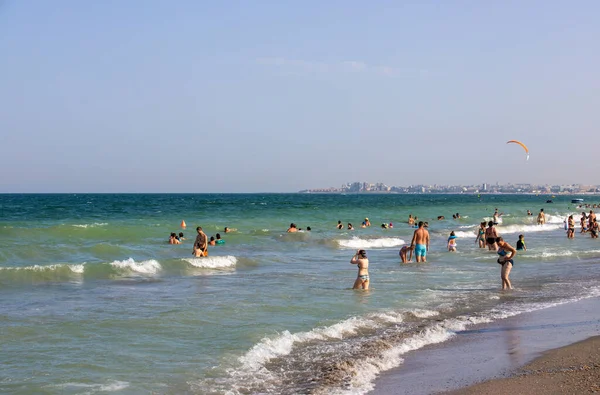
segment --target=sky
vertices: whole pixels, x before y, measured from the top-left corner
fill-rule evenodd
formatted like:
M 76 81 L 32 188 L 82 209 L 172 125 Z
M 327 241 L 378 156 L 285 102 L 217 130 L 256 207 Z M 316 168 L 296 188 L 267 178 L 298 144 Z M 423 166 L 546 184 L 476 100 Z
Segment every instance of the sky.
M 293 192 L 304 189 L 337 186 L 352 181 L 382 182 L 388 185 L 514 183 L 555 184 L 599 184 L 597 154 L 600 143 L 600 23 L 600 2 L 592 0 L 568 1 L 296 1 L 158 1 L 0 0 L 0 192 Z M 505 143 L 515 138 L 530 147 L 529 162 L 520 146 Z

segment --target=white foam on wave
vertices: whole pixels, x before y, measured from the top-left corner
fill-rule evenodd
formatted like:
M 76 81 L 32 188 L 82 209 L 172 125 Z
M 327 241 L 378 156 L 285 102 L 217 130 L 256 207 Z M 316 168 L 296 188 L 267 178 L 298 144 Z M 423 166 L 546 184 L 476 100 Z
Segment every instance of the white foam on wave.
M 68 268 L 74 273 L 80 274 L 84 272 L 85 268 L 84 264 L 54 264 L 50 265 L 37 265 L 21 267 L 0 267 L 0 270 L 29 271 L 35 271 L 39 272 L 48 271 L 53 271 L 58 270 L 64 268 Z
M 495 309 L 485 314 L 478 316 L 462 316 L 447 319 L 432 325 L 405 340 L 400 344 L 384 351 L 378 357 L 369 357 L 363 360 L 355 360 L 350 388 L 340 389 L 333 389 L 327 393 L 334 394 L 355 395 L 364 394 L 374 389 L 374 382 L 378 375 L 383 372 L 399 366 L 404 362 L 402 356 L 408 352 L 420 349 L 428 345 L 442 343 L 455 336 L 457 332 L 466 330 L 469 326 L 488 323 L 513 316 L 597 296 L 600 292 L 600 288 L 591 290 L 587 295 L 562 301 L 516 305 L 506 310 Z
M 129 387 L 130 383 L 122 381 L 113 380 L 105 384 L 94 384 L 80 383 L 74 382 L 52 385 L 51 387 L 57 388 L 65 390 L 70 389 L 84 389 L 86 390 L 85 394 L 91 394 L 97 392 L 111 392 L 120 391 Z
M 216 256 L 212 257 L 190 258 L 181 259 L 191 264 L 192 266 L 200 268 L 214 269 L 234 267 L 237 263 L 237 258 L 234 256 Z
M 593 255 L 600 253 L 600 250 L 581 250 L 573 251 L 566 249 L 562 250 L 552 249 L 544 249 L 540 251 L 536 251 L 530 248 L 527 252 L 522 255 L 523 257 L 530 258 L 546 258 L 561 257 L 577 255 L 579 256 L 586 255 Z
M 114 261 L 109 264 L 118 269 L 127 270 L 142 274 L 156 274 L 163 268 L 158 261 L 152 259 L 146 261 L 136 262 L 133 258 L 129 258 L 129 259 L 121 261 Z
M 555 231 L 563 228 L 561 221 L 561 225 L 555 224 L 533 225 L 516 225 L 516 224 L 498 227 L 498 232 L 500 235 L 505 234 L 522 233 L 526 234 L 527 233 L 542 232 Z
M 75 224 L 71 226 L 76 227 L 83 228 L 94 227 L 106 226 L 109 224 L 107 223 L 94 223 L 92 224 Z
M 353 317 L 327 327 L 322 327 L 316 328 L 308 332 L 301 332 L 293 334 L 286 330 L 275 338 L 264 338 L 244 355 L 238 359 L 243 368 L 243 371 L 252 372 L 259 370 L 271 359 L 287 355 L 291 352 L 294 346 L 303 343 L 316 340 L 341 339 L 346 336 L 356 334 L 359 330 L 379 327 L 383 323 L 399 323 L 403 321 L 404 314 L 396 312 L 380 312 L 364 317 Z
M 343 248 L 350 248 L 354 249 L 361 248 L 365 249 L 374 248 L 387 248 L 396 247 L 405 244 L 405 241 L 399 238 L 382 238 L 366 239 L 362 239 L 358 237 L 353 237 L 352 239 L 346 240 L 337 240 L 337 243 Z
M 477 236 L 476 230 L 474 231 L 469 232 L 467 231 L 456 231 L 455 234 L 458 238 L 467 238 L 471 239 L 472 238 L 476 238 Z
M 546 224 L 563 224 L 565 219 L 571 214 L 561 215 L 546 214 L 548 213 L 545 214 Z M 581 217 L 581 215 L 579 215 L 579 220 Z
M 74 265 L 68 265 L 69 269 L 73 272 L 79 274 L 85 273 L 84 272 L 85 268 L 84 264 L 76 264 Z
M 229 379 L 219 379 L 212 384 L 203 380 L 192 385 L 220 393 L 226 386 L 232 394 L 244 393 L 250 383 L 256 383 L 261 386 L 268 386 L 269 390 L 274 389 L 279 381 L 278 376 L 284 372 L 270 370 L 265 366 L 275 358 L 285 358 L 296 348 L 313 341 L 323 341 L 326 348 L 333 347 L 338 340 L 360 334 L 361 329 L 375 329 L 383 327 L 388 323 L 402 322 L 407 313 L 426 318 L 440 314 L 435 311 L 417 309 L 406 313 L 390 312 L 374 313 L 364 317 L 353 317 L 330 326 L 317 328 L 307 332 L 292 333 L 286 331 L 273 338 L 264 338 L 238 360 L 241 366 L 227 369 Z M 600 295 L 600 286 L 588 290 L 586 295 L 554 302 L 525 303 L 500 306 L 494 309 L 477 314 L 460 316 L 437 321 L 430 321 L 425 328 L 414 333 L 390 348 L 363 359 L 354 359 L 346 376 L 351 378 L 349 385 L 342 388 L 324 388 L 318 393 L 337 394 L 364 394 L 374 389 L 374 380 L 383 372 L 399 366 L 403 363 L 403 355 L 430 345 L 445 342 L 471 326 L 491 322 L 520 314 L 543 309 Z
M 328 393 L 335 394 L 364 394 L 374 389 L 374 381 L 381 372 L 400 366 L 403 362 L 401 355 L 424 347 L 433 344 L 442 343 L 455 335 L 441 323 L 425 329 L 419 333 L 407 339 L 399 345 L 383 351 L 378 357 L 369 357 L 363 360 L 355 360 L 355 364 L 351 381 L 351 387 L 347 389 L 334 389 Z
M 486 223 L 486 225 L 489 221 L 493 221 L 493 217 L 483 217 L 483 221 L 487 222 Z M 502 216 L 501 216 L 497 218 L 497 222 L 498 224 L 502 224 L 503 222 Z M 508 214 L 507 216 L 509 216 Z

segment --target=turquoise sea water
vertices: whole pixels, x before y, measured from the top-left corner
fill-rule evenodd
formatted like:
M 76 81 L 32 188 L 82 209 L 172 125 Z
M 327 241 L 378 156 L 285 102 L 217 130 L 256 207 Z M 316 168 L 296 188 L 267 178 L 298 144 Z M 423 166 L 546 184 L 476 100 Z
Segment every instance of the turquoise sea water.
M 231 195 L 146 195 L 0 195 L 0 333 L 2 337 L 0 393 L 82 394 L 112 392 L 122 394 L 155 393 L 222 394 L 367 393 L 380 372 L 401 365 L 403 353 L 448 340 L 458 329 L 600 294 L 600 242 L 577 232 L 575 240 L 567 240 L 563 226 L 565 216 L 582 212 L 569 202 L 574 196 L 555 197 L 552 204 L 545 203 L 549 196 L 508 195 L 366 195 L 238 194 Z M 495 207 L 504 213 L 498 232 L 514 246 L 519 233 L 523 233 L 529 250 L 518 255 L 511 276 L 515 291 L 500 292 L 500 269 L 494 253 L 476 248 L 475 233 L 478 222 L 491 217 Z M 414 230 L 405 223 L 409 213 L 429 222 L 432 241 L 427 264 L 399 264 L 398 250 L 402 244 L 409 243 Z M 357 247 L 368 250 L 372 290 L 367 292 L 350 290 L 358 270 L 349 261 Z M 209 258 L 191 258 L 192 244 L 198 224 L 211 236 L 220 231 L 226 245 L 211 247 Z M 183 245 L 168 245 L 169 232 L 179 232 L 181 219 L 187 223 Z M 459 236 L 457 253 L 446 252 L 446 240 L 451 230 Z M 525 211 L 538 212 L 543 207 L 549 222 L 541 227 Z M 285 233 L 291 221 L 312 232 Z M 338 220 L 355 225 L 355 231 L 335 229 Z M 373 226 L 363 230 L 359 224 L 368 216 Z M 584 196 L 585 203 L 595 203 L 600 197 Z M 393 222 L 394 229 L 381 229 L 380 224 Z M 225 226 L 237 229 L 230 234 L 221 232 Z M 451 219 L 459 211 L 462 219 Z

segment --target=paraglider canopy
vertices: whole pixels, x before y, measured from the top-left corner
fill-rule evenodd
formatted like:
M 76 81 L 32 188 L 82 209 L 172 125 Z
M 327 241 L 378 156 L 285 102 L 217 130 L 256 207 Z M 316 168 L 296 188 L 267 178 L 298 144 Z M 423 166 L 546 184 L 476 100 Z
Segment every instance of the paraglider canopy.
M 509 140 L 506 144 L 513 143 L 520 145 L 525 151 L 527 155 L 527 161 L 529 158 L 529 151 L 526 145 L 519 141 L 515 140 Z

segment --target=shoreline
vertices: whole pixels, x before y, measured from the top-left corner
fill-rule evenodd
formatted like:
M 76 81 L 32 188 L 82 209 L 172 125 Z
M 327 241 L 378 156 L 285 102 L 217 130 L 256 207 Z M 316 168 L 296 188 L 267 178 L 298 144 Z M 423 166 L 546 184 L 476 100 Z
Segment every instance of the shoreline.
M 446 343 L 430 346 L 404 355 L 404 362 L 401 366 L 381 374 L 375 382 L 375 388 L 368 394 L 379 395 L 403 394 L 422 395 L 442 393 L 461 394 L 474 385 L 487 385 L 486 390 L 498 394 L 497 387 L 506 385 L 490 380 L 522 380 L 518 374 L 522 372 L 523 367 L 552 350 L 573 345 L 600 334 L 600 298 L 593 297 L 522 314 L 487 324 L 473 326 L 464 331 L 457 332 L 455 336 Z M 478 387 L 469 394 L 485 393 Z M 524 393 L 517 390 L 510 393 Z M 533 390 L 529 393 L 540 393 Z
M 520 369 L 508 378 L 491 380 L 468 387 L 453 391 L 444 393 L 446 395 L 477 395 L 481 394 L 506 395 L 529 393 L 544 394 L 578 394 L 596 392 L 600 392 L 600 335 L 598 335 L 573 344 L 548 351 Z

